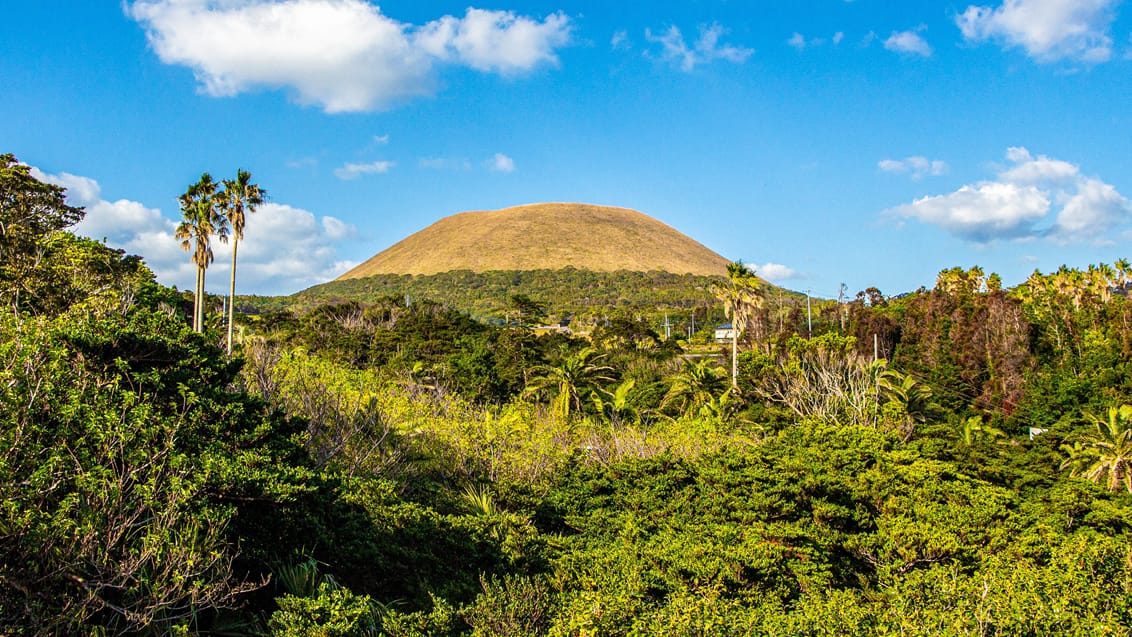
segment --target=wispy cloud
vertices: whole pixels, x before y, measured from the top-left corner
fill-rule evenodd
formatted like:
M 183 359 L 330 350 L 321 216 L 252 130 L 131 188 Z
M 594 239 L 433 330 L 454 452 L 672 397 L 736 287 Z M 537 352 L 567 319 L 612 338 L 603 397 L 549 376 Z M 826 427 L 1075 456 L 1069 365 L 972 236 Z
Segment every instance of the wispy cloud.
M 885 159 L 878 162 L 878 168 L 884 172 L 896 174 L 905 174 L 918 181 L 927 176 L 940 176 L 946 174 L 949 169 L 947 163 L 941 160 L 931 160 L 922 156 L 913 156 L 899 160 Z
M 1097 63 L 1109 60 L 1112 56 L 1112 39 L 1109 33 L 1119 0 L 1007 0 L 997 7 L 972 5 L 956 17 L 956 22 L 966 40 L 974 42 L 992 40 L 1000 42 L 1007 47 L 1022 48 L 1028 56 L 1040 62 L 1070 60 L 1087 63 Z
M 925 197 L 887 211 L 891 215 L 936 225 L 963 239 L 983 244 L 1005 239 L 1030 240 L 1045 237 L 1060 243 L 1105 243 L 1116 229 L 1132 221 L 1132 203 L 1113 187 L 1097 178 L 1084 176 L 1077 165 L 1040 155 L 1035 157 L 1024 147 L 1012 147 L 1005 153 L 1010 165 L 1002 169 L 995 179 L 967 185 L 950 194 Z
M 501 153 L 497 153 L 488 161 L 490 169 L 494 172 L 509 173 L 515 172 L 516 167 L 514 160 L 510 157 Z
M 518 75 L 543 65 L 558 65 L 557 50 L 570 43 L 573 23 L 564 13 L 554 13 L 540 20 L 510 12 L 468 8 L 463 17 L 445 16 L 420 26 L 399 22 L 383 14 L 379 7 L 363 0 L 238 0 L 140 0 L 124 5 L 126 13 L 145 28 L 150 45 L 163 63 L 191 67 L 205 95 L 230 96 L 262 88 L 289 90 L 298 103 L 318 105 L 329 113 L 385 109 L 401 101 L 436 92 L 435 68 L 443 64 L 463 66 L 487 73 Z
M 418 159 L 418 167 L 431 170 L 454 170 L 467 171 L 472 169 L 472 162 L 465 158 L 426 157 Z
M 756 274 L 765 279 L 774 282 L 781 282 L 791 280 L 795 280 L 803 278 L 801 274 L 796 270 L 786 265 L 772 262 L 768 262 L 754 267 Z
M 627 31 L 623 30 L 618 30 L 613 35 L 610 42 L 610 47 L 615 50 L 628 50 L 632 47 Z
M 366 163 L 346 163 L 334 171 L 335 176 L 342 180 L 352 180 L 364 175 L 383 174 L 387 173 L 395 166 L 395 162 L 382 160 Z
M 921 29 L 898 32 L 893 32 L 888 39 L 885 40 L 884 47 L 889 50 L 901 53 L 921 56 L 922 57 L 930 57 L 934 51 L 928 43 L 919 33 Z
M 799 51 L 803 51 L 808 48 L 818 47 L 826 44 L 827 40 L 821 37 L 813 37 L 809 38 L 798 32 L 794 32 L 786 42 L 790 46 Z M 839 45 L 844 38 L 844 33 L 839 31 L 834 34 L 829 40 L 834 46 Z
M 699 27 L 699 36 L 692 46 L 688 46 L 679 28 L 674 26 L 659 34 L 655 34 L 647 28 L 645 35 L 647 41 L 661 46 L 659 59 L 673 64 L 683 71 L 690 72 L 697 66 L 721 60 L 737 63 L 743 63 L 754 53 L 753 49 L 721 43 L 721 39 L 728 31 L 718 23 Z

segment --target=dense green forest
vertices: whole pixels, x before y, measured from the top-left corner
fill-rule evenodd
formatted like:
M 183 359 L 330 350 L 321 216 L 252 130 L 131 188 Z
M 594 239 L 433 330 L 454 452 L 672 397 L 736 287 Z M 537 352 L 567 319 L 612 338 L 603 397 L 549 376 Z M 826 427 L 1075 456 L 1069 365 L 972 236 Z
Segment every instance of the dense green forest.
M 741 326 L 734 377 L 727 343 L 694 354 L 633 312 L 610 312 L 585 339 L 562 334 L 537 335 L 519 320 L 495 325 L 424 298 L 380 297 L 244 316 L 228 356 L 227 321 L 203 297 L 158 285 L 142 261 L 66 231 L 84 212 L 66 205 L 62 189 L 38 182 L 10 155 L 0 156 L 0 598 L 0 634 L 307 635 L 1129 635 L 1132 631 L 1132 314 L 1127 262 L 1035 275 L 1011 290 L 978 268 L 945 270 L 932 289 L 890 299 L 871 289 L 844 303 L 822 303 L 808 322 L 803 305 L 785 308 L 741 265 L 708 287 L 716 308 Z M 206 269 L 209 252 L 196 240 L 225 229 L 238 179 L 204 190 L 201 181 L 183 195 L 187 257 Z
M 501 323 L 519 319 L 513 296 L 520 295 L 532 299 L 546 310 L 541 318 L 556 321 L 568 320 L 587 329 L 614 314 L 629 314 L 662 323 L 665 312 L 689 322 L 694 312 L 701 326 L 722 318 L 722 312 L 709 287 L 720 278 L 696 275 L 676 275 L 665 272 L 596 272 L 567 268 L 558 270 L 469 272 L 456 271 L 430 275 L 380 275 L 331 282 L 315 286 L 286 297 L 241 296 L 237 305 L 249 312 L 263 312 L 293 309 L 304 311 L 325 304 L 351 300 L 373 303 L 395 297 L 431 300 L 460 310 L 481 321 Z

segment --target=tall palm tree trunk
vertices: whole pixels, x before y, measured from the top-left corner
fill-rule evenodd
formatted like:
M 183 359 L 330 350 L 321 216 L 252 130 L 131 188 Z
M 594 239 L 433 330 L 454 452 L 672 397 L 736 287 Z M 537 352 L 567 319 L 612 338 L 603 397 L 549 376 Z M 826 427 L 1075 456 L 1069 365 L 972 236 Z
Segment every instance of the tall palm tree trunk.
M 738 333 L 736 324 L 733 320 L 732 329 L 732 387 L 736 390 L 738 390 L 738 384 L 737 379 L 738 375 L 737 360 L 737 339 Z
M 230 358 L 232 353 L 233 343 L 234 303 L 234 299 L 236 275 L 236 267 L 238 243 L 238 236 L 233 236 L 232 255 L 232 261 L 230 277 L 230 286 L 228 307 L 227 328 L 227 353 Z
M 197 268 L 195 293 L 194 295 L 193 318 L 193 330 L 197 332 L 201 332 L 200 325 L 200 310 L 202 302 L 202 294 L 203 282 L 202 278 L 203 270 L 198 264 Z
M 206 299 L 205 284 L 205 277 L 206 273 L 204 268 L 202 266 L 200 273 L 200 278 L 201 282 L 200 287 L 200 301 L 197 312 L 198 327 L 197 332 L 204 332 L 205 303 Z

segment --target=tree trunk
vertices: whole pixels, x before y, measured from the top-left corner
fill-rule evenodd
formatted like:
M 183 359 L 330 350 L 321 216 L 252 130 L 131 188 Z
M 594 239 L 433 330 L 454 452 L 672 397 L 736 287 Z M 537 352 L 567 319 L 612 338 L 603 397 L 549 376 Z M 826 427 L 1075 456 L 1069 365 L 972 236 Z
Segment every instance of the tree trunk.
M 196 283 L 194 292 L 193 315 L 192 325 L 195 332 L 200 332 L 199 318 L 199 314 L 202 301 L 202 268 L 197 264 Z
M 735 321 L 732 325 L 732 387 L 738 391 L 737 372 L 738 374 L 737 365 L 737 340 L 738 332 Z
M 205 268 L 201 266 L 200 273 L 200 301 L 197 312 L 198 327 L 197 331 L 203 333 L 204 331 L 205 304 L 206 300 L 205 283 Z
M 236 274 L 236 266 L 238 243 L 238 237 L 233 236 L 232 254 L 232 258 L 230 278 L 230 286 L 228 306 L 227 329 L 227 353 L 230 358 L 232 353 L 233 343 L 234 302 Z

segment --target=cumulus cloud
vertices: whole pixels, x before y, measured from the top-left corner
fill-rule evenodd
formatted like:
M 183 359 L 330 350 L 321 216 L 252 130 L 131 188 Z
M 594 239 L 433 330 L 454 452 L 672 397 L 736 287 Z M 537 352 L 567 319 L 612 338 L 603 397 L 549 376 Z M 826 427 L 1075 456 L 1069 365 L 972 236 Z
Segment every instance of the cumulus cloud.
M 240 243 L 238 270 L 238 289 L 268 294 L 281 294 L 290 293 L 333 279 L 356 265 L 352 262 L 339 260 L 336 255 L 335 243 L 356 236 L 356 228 L 334 217 L 326 216 L 319 218 L 312 213 L 303 209 L 276 203 L 268 203 L 261 206 L 256 213 L 248 217 L 245 233 L 245 240 Z M 222 248 L 218 251 L 217 262 L 209 271 L 210 277 L 215 276 L 221 281 L 228 281 L 228 261 L 221 262 L 221 254 L 230 258 L 228 250 Z
M 490 161 L 489 159 L 489 167 L 494 172 L 510 173 L 515 171 L 516 168 L 514 160 L 510 157 L 501 153 L 496 153 Z
M 700 27 L 698 38 L 690 48 L 678 27 L 673 26 L 658 35 L 646 28 L 645 38 L 650 42 L 661 46 L 660 59 L 675 65 L 683 71 L 690 72 L 697 66 L 720 60 L 736 63 L 743 63 L 755 52 L 751 49 L 732 45 L 721 44 L 720 40 L 727 30 L 719 24 Z
M 779 282 L 802 278 L 799 272 L 788 266 L 771 262 L 755 266 L 755 271 L 757 275 L 767 280 L 774 282 Z
M 949 194 L 924 197 L 886 212 L 892 215 L 936 225 L 963 239 L 983 244 L 1004 239 L 1032 239 L 1044 237 L 1060 243 L 1090 242 L 1105 243 L 1113 231 L 1132 220 L 1132 203 L 1112 186 L 1096 178 L 1083 175 L 1077 165 L 1042 155 L 1035 157 L 1025 148 L 1014 147 L 1007 150 L 1006 156 L 1011 165 L 1003 168 L 994 179 L 966 185 Z
M 334 171 L 335 176 L 342 180 L 352 180 L 364 175 L 383 174 L 387 173 L 396 164 L 391 161 L 381 160 L 367 163 L 346 163 Z
M 891 36 L 884 42 L 884 47 L 889 50 L 906 54 L 918 55 L 924 57 L 930 57 L 934 51 L 928 43 L 917 31 L 913 31 L 893 32 Z
M 878 168 L 884 172 L 909 175 L 914 180 L 919 180 L 927 176 L 940 176 L 946 174 L 949 169 L 947 163 L 941 160 L 931 160 L 922 156 L 912 156 L 901 160 L 885 159 L 878 162 Z
M 561 13 L 551 14 L 541 22 L 506 11 L 492 11 L 469 8 L 463 18 L 445 16 L 424 26 L 415 33 L 415 43 L 423 51 L 439 60 L 456 62 L 480 71 L 514 74 L 526 71 L 543 63 L 558 64 L 558 59 L 554 50 L 569 43 L 571 27 L 569 18 Z
M 1132 204 L 1112 186 L 1097 179 L 1085 178 L 1078 184 L 1076 193 L 1067 200 L 1057 218 L 1052 234 L 1063 242 L 1085 240 L 1095 240 L 1101 243 L 1108 243 L 1103 233 L 1128 221 L 1132 214 Z
M 996 182 L 983 182 L 973 185 L 965 185 L 955 192 L 947 195 L 930 196 L 915 200 L 912 204 L 897 208 L 896 212 L 902 216 L 916 218 L 926 223 L 937 225 L 962 238 L 979 243 L 987 243 L 995 239 L 1027 237 L 1034 233 L 1036 223 L 1045 218 L 1050 208 L 1050 200 L 1046 193 L 1034 186 L 1020 186 L 1016 184 Z
M 325 216 L 320 219 L 308 211 L 274 203 L 268 203 L 259 207 L 255 213 L 247 216 L 244 240 L 240 241 L 237 288 L 237 293 L 288 294 L 334 278 L 357 264 L 336 259 L 334 243 L 351 238 L 357 233 L 353 226 L 333 217 Z M 195 267 L 174 235 L 178 223 L 165 217 L 160 210 L 126 199 L 111 201 L 103 200 L 100 185 L 93 179 L 68 173 L 48 174 L 33 167 L 30 172 L 38 179 L 67 188 L 68 204 L 85 207 L 86 217 L 70 229 L 77 234 L 106 241 L 107 245 L 142 257 L 161 283 L 190 290 L 195 284 Z M 214 242 L 215 262 L 207 271 L 208 290 L 214 293 L 226 293 L 230 270 L 230 245 Z
M 463 17 L 445 16 L 420 26 L 403 23 L 384 15 L 379 7 L 364 0 L 138 0 L 125 6 L 127 14 L 145 28 L 150 45 L 163 63 L 191 67 L 205 95 L 230 96 L 257 89 L 288 89 L 298 103 L 318 105 L 328 112 L 376 111 L 414 97 L 432 94 L 436 89 L 435 68 L 443 63 L 509 76 L 527 72 L 541 65 L 558 65 L 556 50 L 570 43 L 572 24 L 567 16 L 558 12 L 540 20 L 508 12 L 469 8 Z
M 1000 178 L 1006 182 L 1031 184 L 1046 181 L 1064 182 L 1074 180 L 1079 174 L 1079 168 L 1068 162 L 1051 159 L 1045 156 L 1033 157 L 1027 149 L 1020 147 L 1012 147 L 1007 150 L 1007 159 L 1016 165 L 1002 172 Z
M 1106 62 L 1112 55 L 1112 40 L 1109 33 L 1118 0 L 1007 0 L 997 7 L 971 5 L 955 19 L 965 39 L 975 42 L 991 40 L 999 41 L 1008 47 L 1022 48 L 1028 56 L 1040 62 L 1048 62 L 1066 59 L 1088 63 Z
M 32 166 L 30 172 L 35 178 L 67 189 L 66 198 L 69 205 L 85 208 L 85 217 L 71 229 L 74 233 L 100 240 L 105 239 L 110 246 L 123 248 L 138 235 L 168 234 L 171 238 L 177 224 L 164 218 L 159 210 L 147 207 L 138 202 L 124 199 L 109 201 L 102 199 L 100 185 L 93 179 L 64 172 L 57 174 L 47 174 Z

